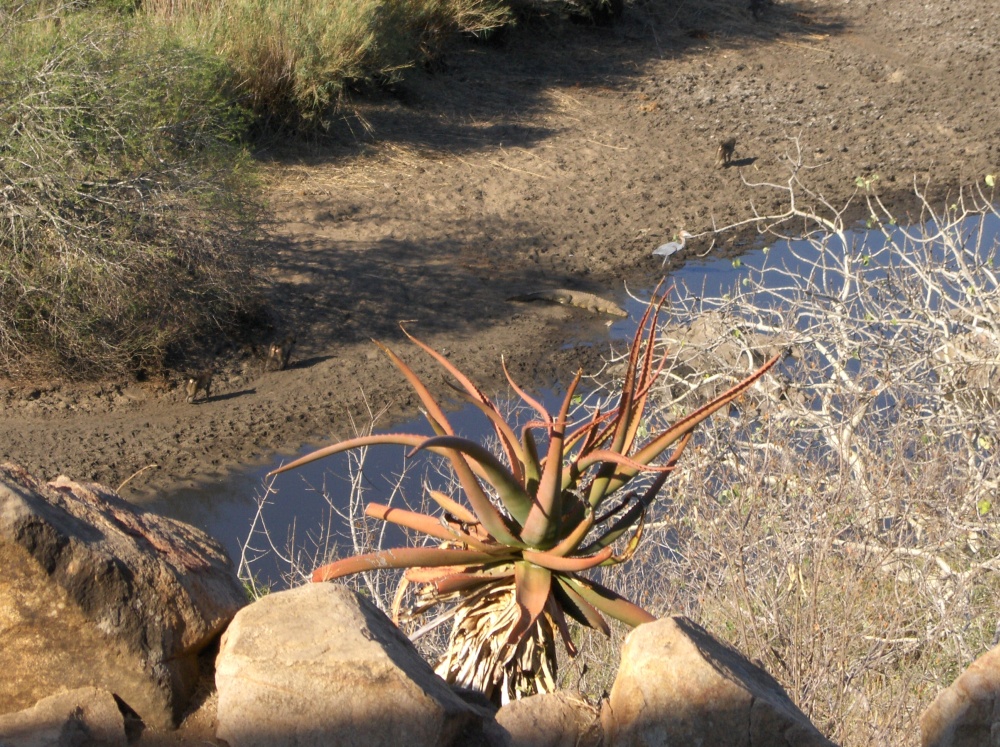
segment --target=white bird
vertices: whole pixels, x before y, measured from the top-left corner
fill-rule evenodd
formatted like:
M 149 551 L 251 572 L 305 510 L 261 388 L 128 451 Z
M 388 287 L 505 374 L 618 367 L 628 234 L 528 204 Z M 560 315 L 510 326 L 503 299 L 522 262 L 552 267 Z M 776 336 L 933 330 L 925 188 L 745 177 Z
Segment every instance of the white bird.
M 674 253 L 684 248 L 686 238 L 693 237 L 690 233 L 683 229 L 678 235 L 679 241 L 674 241 L 666 243 L 653 250 L 652 255 L 663 257 L 663 263 L 661 267 L 665 265 L 666 260 Z

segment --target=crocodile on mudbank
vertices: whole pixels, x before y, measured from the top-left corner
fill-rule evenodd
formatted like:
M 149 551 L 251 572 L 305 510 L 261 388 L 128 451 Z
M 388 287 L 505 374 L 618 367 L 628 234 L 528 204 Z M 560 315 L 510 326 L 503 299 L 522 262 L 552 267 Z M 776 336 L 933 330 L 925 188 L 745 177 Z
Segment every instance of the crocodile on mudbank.
M 552 290 L 542 290 L 522 295 L 513 296 L 506 300 L 520 302 L 543 301 L 577 307 L 593 312 L 604 313 L 620 317 L 627 317 L 627 312 L 612 302 L 590 293 L 564 289 L 556 289 Z

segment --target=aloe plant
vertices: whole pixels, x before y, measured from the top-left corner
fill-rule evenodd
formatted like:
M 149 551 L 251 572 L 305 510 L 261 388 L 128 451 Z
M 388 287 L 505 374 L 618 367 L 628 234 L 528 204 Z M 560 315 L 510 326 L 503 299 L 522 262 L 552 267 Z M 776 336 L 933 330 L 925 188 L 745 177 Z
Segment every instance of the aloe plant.
M 404 583 L 417 584 L 417 613 L 447 602 L 454 606 L 441 619 L 452 619 L 451 639 L 437 670 L 448 682 L 480 690 L 498 702 L 554 689 L 556 630 L 572 656 L 575 652 L 566 618 L 609 634 L 606 615 L 633 626 L 655 619 L 651 614 L 583 574 L 590 569 L 624 563 L 635 553 L 641 538 L 645 514 L 670 475 L 697 425 L 746 391 L 778 358 L 771 359 L 757 372 L 707 404 L 639 444 L 645 406 L 666 359 L 655 360 L 653 338 L 662 299 L 648 308 L 635 332 L 618 406 L 606 412 L 597 409 L 583 422 L 569 423 L 569 413 L 581 376 L 578 372 L 554 416 L 506 375 L 514 391 L 539 417 L 524 426 L 519 438 L 492 401 L 442 355 L 407 333 L 407 337 L 453 376 L 455 389 L 489 419 L 501 444 L 502 459 L 475 441 L 456 436 L 441 406 L 411 369 L 392 351 L 377 342 L 418 393 L 434 436 L 394 433 L 353 438 L 315 451 L 275 471 L 282 472 L 349 449 L 378 444 L 396 444 L 440 455 L 449 461 L 466 501 L 428 489 L 429 496 L 441 510 L 438 516 L 369 503 L 366 515 L 429 535 L 439 546 L 393 548 L 341 559 L 316 569 L 311 579 L 318 583 L 373 569 L 404 568 Z M 632 482 L 643 472 L 653 476 L 638 488 Z

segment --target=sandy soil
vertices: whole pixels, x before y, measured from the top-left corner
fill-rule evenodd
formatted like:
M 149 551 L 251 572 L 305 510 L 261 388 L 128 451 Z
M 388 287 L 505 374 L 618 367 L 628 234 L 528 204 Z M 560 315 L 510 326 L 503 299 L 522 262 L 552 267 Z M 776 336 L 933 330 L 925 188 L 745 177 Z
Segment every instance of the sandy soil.
M 1 388 L 0 457 L 18 461 L 41 476 L 69 475 L 116 485 L 148 464 L 160 465 L 131 481 L 122 493 L 135 500 L 172 486 L 197 481 L 281 449 L 351 434 L 349 414 L 366 419 L 367 407 L 415 414 L 415 402 L 395 369 L 368 340 L 377 338 L 408 354 L 396 324 L 402 321 L 490 389 L 500 386 L 499 359 L 504 354 L 518 380 L 539 385 L 559 378 L 600 351 L 574 342 L 592 338 L 606 321 L 575 308 L 507 302 L 509 296 L 545 288 L 567 287 L 611 295 L 627 280 L 630 287 L 652 287 L 663 273 L 650 251 L 683 228 L 698 235 L 689 252 L 712 247 L 711 229 L 783 206 L 779 192 L 751 188 L 742 181 L 784 183 L 789 177 L 785 157 L 800 142 L 810 187 L 840 205 L 853 194 L 856 176 L 878 174 L 880 194 L 904 218 L 913 208 L 913 180 L 939 199 L 997 169 L 1000 17 L 975 0 L 782 0 L 755 22 L 741 0 L 634 4 L 614 28 L 597 28 L 542 18 L 524 22 L 501 46 L 459 45 L 429 70 L 415 70 L 393 94 L 357 101 L 357 113 L 336 123 L 334 143 L 278 148 L 265 153 L 274 218 L 269 246 L 275 309 L 300 338 L 290 369 L 261 375 L 243 374 L 240 360 L 225 360 L 209 402 L 186 405 L 177 383 L 74 386 L 52 383 Z M 715 167 L 715 145 L 726 135 L 739 140 L 732 167 Z M 732 231 L 715 236 L 717 252 L 738 251 L 748 236 Z

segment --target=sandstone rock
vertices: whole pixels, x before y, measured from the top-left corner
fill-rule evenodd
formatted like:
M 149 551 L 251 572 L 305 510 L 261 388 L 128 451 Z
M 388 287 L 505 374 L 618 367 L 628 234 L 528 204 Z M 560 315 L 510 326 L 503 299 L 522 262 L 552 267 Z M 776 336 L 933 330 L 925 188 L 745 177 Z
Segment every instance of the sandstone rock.
M 508 703 L 496 715 L 496 720 L 509 734 L 511 747 L 601 747 L 604 737 L 599 710 L 574 694 L 563 692 L 537 695 Z
M 125 747 L 127 742 L 123 716 L 112 694 L 105 690 L 87 687 L 51 696 L 40 701 L 30 709 L 0 716 L 0 743 L 5 747 L 78 747 L 85 745 L 96 747 Z
M 221 631 L 245 601 L 242 587 L 222 546 L 194 527 L 137 509 L 103 486 L 71 482 L 64 477 L 45 485 L 14 465 L 0 465 L 0 563 L 6 572 L 0 575 L 0 666 L 0 713 L 23 709 L 59 689 L 95 685 L 116 693 L 151 725 L 168 726 L 175 724 L 199 678 L 198 655 Z
M 922 747 L 972 747 L 1000 745 L 1000 647 L 996 647 L 976 660 L 955 681 L 951 686 L 940 693 L 920 717 Z
M 827 747 L 831 744 L 815 728 L 771 676 L 687 618 L 677 616 L 639 626 L 629 634 L 623 649 L 620 669 L 611 691 L 609 707 L 604 715 L 607 744 L 617 746 L 686 746 L 691 745 L 777 747 Z
M 394 624 L 370 602 L 341 585 L 324 583 L 268 595 L 238 613 L 224 635 L 215 668 L 218 697 L 218 737 L 234 747 L 297 745 L 379 747 L 466 745 L 490 744 L 484 733 L 481 710 L 464 702 L 437 676 Z

